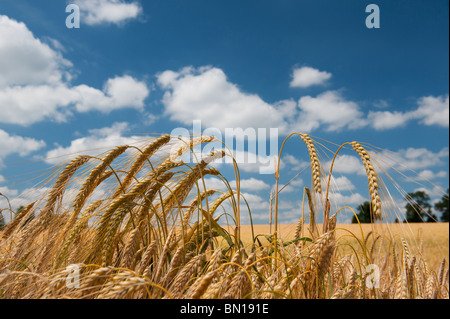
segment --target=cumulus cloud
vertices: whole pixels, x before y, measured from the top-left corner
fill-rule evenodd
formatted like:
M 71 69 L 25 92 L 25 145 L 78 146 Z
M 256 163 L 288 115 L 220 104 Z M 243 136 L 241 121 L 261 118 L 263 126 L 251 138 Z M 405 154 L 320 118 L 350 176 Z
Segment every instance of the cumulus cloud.
M 347 174 L 351 174 L 366 175 L 366 171 L 362 162 L 360 158 L 356 156 L 344 154 L 342 155 L 338 155 L 335 160 L 333 168 L 333 172 L 336 173 Z M 331 160 L 323 164 L 327 171 L 329 171 L 331 164 Z
M 7 132 L 1 129 L 0 130 L 0 169 L 3 165 L 3 159 L 12 154 L 17 154 L 22 157 L 26 156 L 36 151 L 41 149 L 45 146 L 45 142 L 41 140 L 37 140 L 32 138 L 23 137 L 15 135 L 11 135 Z
M 214 127 L 223 132 L 227 128 L 263 128 L 278 127 L 281 134 L 287 134 L 293 131 L 309 132 L 323 126 L 328 131 L 334 131 L 346 128 L 353 129 L 365 126 L 367 122 L 358 105 L 354 102 L 346 100 L 338 91 L 327 91 L 315 97 L 309 96 L 302 97 L 297 103 L 291 100 L 284 100 L 269 104 L 256 94 L 247 93 L 228 80 L 223 70 L 213 67 L 208 66 L 199 68 L 187 67 L 177 72 L 168 70 L 158 74 L 157 79 L 159 85 L 165 92 L 162 102 L 165 107 L 165 113 L 172 120 L 191 126 L 193 120 L 200 120 L 205 127 Z
M 282 158 L 282 163 L 285 163 L 287 167 L 294 171 L 300 171 L 310 166 L 310 161 L 308 160 L 309 161 L 304 160 L 301 158 L 296 157 L 290 154 L 285 154 Z M 307 149 L 305 145 L 305 152 L 307 152 Z
M 351 206 L 358 205 L 364 202 L 365 201 L 369 201 L 369 198 L 367 198 L 358 193 L 354 193 L 349 195 L 344 195 L 340 193 L 336 192 L 333 192 L 329 194 L 330 200 L 332 204 L 337 205 L 337 207 Z
M 309 132 L 323 125 L 327 131 L 337 131 L 345 128 L 350 129 L 354 129 L 364 127 L 367 123 L 358 105 L 354 102 L 344 99 L 340 93 L 336 91 L 327 91 L 315 97 L 307 96 L 300 98 L 298 105 L 300 110 L 299 119 L 299 125 L 304 131 Z
M 166 114 L 173 120 L 184 124 L 191 125 L 193 120 L 201 120 L 206 127 L 215 127 L 222 131 L 226 128 L 246 128 L 250 127 L 257 128 L 284 127 L 286 123 L 282 113 L 273 106 L 265 102 L 256 94 L 245 93 L 234 84 L 229 82 L 225 74 L 221 69 L 212 67 L 203 67 L 196 69 L 188 67 L 178 72 L 169 70 L 158 75 L 158 82 L 161 87 L 166 90 L 163 99 Z
M 265 174 L 273 174 L 275 170 L 275 166 L 278 160 L 278 156 L 269 156 L 261 154 L 256 154 L 252 152 L 240 151 L 234 151 L 234 159 L 239 166 L 239 169 L 246 172 Z M 226 157 L 227 163 L 232 164 L 229 157 Z M 284 167 L 284 165 L 280 165 L 280 169 Z
M 142 110 L 144 106 L 144 100 L 146 99 L 150 92 L 146 84 L 137 80 L 130 76 L 127 75 L 118 77 L 108 79 L 102 91 L 90 87 L 85 85 L 76 86 L 72 90 L 78 93 L 75 100 L 76 109 L 80 112 L 85 112 L 95 110 L 106 112 L 122 108 L 134 108 Z
M 425 148 L 415 148 L 411 147 L 406 149 L 401 149 L 396 152 L 384 152 L 386 163 L 393 167 L 400 169 L 408 168 L 414 170 L 421 170 L 426 169 L 432 167 L 437 167 L 444 164 L 443 160 L 449 156 L 449 148 L 447 147 L 442 148 L 439 152 L 434 152 Z
M 62 55 L 43 42 L 36 38 L 24 23 L 15 20 L 0 14 L 0 89 L 7 86 L 22 85 L 57 84 L 69 76 L 66 69 L 71 66 L 70 62 L 62 57 Z
M 0 193 L 8 198 L 13 197 L 11 196 L 16 196 L 18 193 L 18 191 L 14 189 L 11 189 L 7 187 L 0 187 Z M 0 208 L 3 208 L 7 206 L 5 206 L 0 206 Z
M 432 198 L 434 198 L 434 202 L 438 201 L 442 199 L 442 196 L 444 196 L 447 194 L 444 189 L 440 187 L 437 185 L 433 186 L 435 187 L 430 188 L 420 187 L 413 190 L 413 192 L 415 192 L 422 191 L 426 193 Z
M 444 127 L 449 127 L 449 95 L 444 96 L 440 96 L 436 97 L 433 96 L 423 97 L 419 99 L 418 104 L 419 106 L 417 110 L 412 113 L 412 116 L 420 119 L 420 122 L 428 126 L 432 125 L 436 125 Z
M 335 187 L 338 192 L 343 191 L 351 191 L 355 189 L 356 188 L 354 184 L 346 177 L 345 176 L 341 176 L 339 177 L 332 177 L 331 182 L 332 183 L 330 183 L 332 187 Z
M 65 160 L 69 156 L 76 156 L 81 153 L 85 154 L 96 155 L 118 145 L 135 144 L 146 138 L 142 136 L 124 136 L 124 134 L 129 128 L 128 123 L 122 122 L 118 122 L 109 127 L 89 130 L 89 134 L 85 137 L 81 137 L 71 141 L 69 146 L 58 146 L 46 153 L 46 162 L 50 164 L 55 164 L 60 162 L 63 156 Z
M 149 96 L 150 92 L 146 84 L 127 75 L 115 77 L 107 80 L 103 89 L 101 90 L 82 84 L 77 86 L 71 86 L 69 71 L 73 64 L 63 58 L 60 52 L 36 38 L 28 29 L 24 23 L 18 22 L 6 16 L 0 15 L 0 67 L 1 71 L 0 76 L 0 123 L 28 125 L 45 120 L 64 121 L 76 111 L 80 112 L 97 111 L 108 112 L 121 108 L 134 108 L 142 111 L 144 104 L 144 100 Z
M 123 108 L 133 108 L 138 110 L 142 110 L 144 106 L 144 101 L 150 93 L 146 84 L 126 75 L 121 77 L 116 77 L 107 81 L 103 91 L 83 84 L 78 86 L 72 87 L 65 84 L 53 85 L 45 85 L 33 86 L 35 85 L 7 87 L 0 90 L 0 111 L 2 115 L 0 122 L 12 124 L 25 125 L 25 126 L 45 120 L 51 120 L 59 122 L 64 122 L 76 111 L 80 112 L 99 111 L 106 113 Z
M 247 179 L 240 179 L 240 188 L 242 192 L 242 190 L 249 191 L 258 191 L 265 190 L 270 188 L 270 186 L 262 180 L 251 177 Z M 221 179 L 215 178 L 210 177 L 208 178 L 204 178 L 205 182 L 206 188 L 210 189 L 214 189 L 223 191 L 227 190 L 227 186 Z M 235 190 L 236 188 L 236 180 L 230 180 L 229 183 L 231 188 Z M 202 181 L 200 178 L 199 182 L 199 186 L 202 186 Z
M 320 71 L 314 68 L 305 66 L 305 67 L 298 68 L 294 69 L 292 76 L 292 80 L 289 87 L 296 87 L 305 88 L 310 86 L 322 84 L 331 78 L 332 74 L 324 71 Z
M 368 120 L 371 126 L 377 130 L 384 130 L 402 127 L 412 120 L 418 120 L 420 124 L 430 126 L 434 125 L 444 127 L 449 127 L 449 95 L 443 96 L 433 96 L 421 97 L 417 102 L 418 108 L 414 110 L 405 112 L 395 111 L 394 112 L 388 111 L 370 111 L 368 115 Z
M 270 186 L 262 180 L 251 177 L 252 178 L 246 179 L 241 179 L 240 182 L 240 188 L 244 190 L 254 191 L 258 191 L 268 189 Z M 232 185 L 236 185 L 236 181 L 235 180 L 231 181 Z
M 270 206 L 268 201 L 263 199 L 262 197 L 254 194 L 248 193 L 242 193 L 243 199 L 244 197 L 247 202 L 251 210 L 268 210 L 269 206 Z M 241 200 L 241 204 L 242 206 L 242 202 Z
M 371 124 L 371 126 L 377 130 L 385 130 L 405 126 L 408 121 L 412 118 L 411 114 L 399 112 L 381 111 L 383 112 L 377 111 L 378 112 L 370 111 L 368 115 L 368 119 Z
M 432 181 L 438 178 L 444 178 L 447 176 L 447 172 L 443 170 L 442 170 L 438 172 L 434 172 L 428 169 L 422 171 L 418 174 L 420 179 L 425 180 Z
M 60 122 L 64 122 L 71 113 L 68 107 L 75 99 L 76 93 L 64 85 L 50 86 L 52 85 L 40 85 L 38 86 L 30 85 L 28 86 L 17 86 L 0 89 L 0 111 L 2 115 L 0 122 L 9 124 L 28 125 L 48 119 Z
M 102 24 L 120 24 L 138 17 L 142 14 L 142 8 L 139 2 L 128 2 L 121 0 L 75 0 L 74 3 L 79 6 L 82 16 L 82 20 L 87 24 L 92 26 Z

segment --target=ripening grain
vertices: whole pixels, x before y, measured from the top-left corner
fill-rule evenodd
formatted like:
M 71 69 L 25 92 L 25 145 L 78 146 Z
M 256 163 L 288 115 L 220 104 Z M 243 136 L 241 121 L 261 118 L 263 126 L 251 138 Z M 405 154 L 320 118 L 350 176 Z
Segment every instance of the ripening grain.
M 377 170 L 380 154 L 356 142 L 346 143 L 335 152 L 305 134 L 293 134 L 301 137 L 309 152 L 312 191 L 306 187 L 298 192 L 305 194 L 298 210 L 298 222 L 291 225 L 278 225 L 279 189 L 275 196 L 275 205 L 266 208 L 275 219 L 275 225 L 240 225 L 244 213 L 252 217 L 251 207 L 246 207 L 244 198 L 238 189 L 227 188 L 225 192 L 202 187 L 205 176 L 214 176 L 228 185 L 227 178 L 209 163 L 228 155 L 220 150 L 200 156 L 195 163 L 184 163 L 183 156 L 202 144 L 213 141 L 214 137 L 198 137 L 186 142 L 165 135 L 140 145 L 123 145 L 97 156 L 80 156 L 58 166 L 48 179 L 47 192 L 27 205 L 0 233 L 0 298 L 96 298 L 100 299 L 149 298 L 167 299 L 178 298 L 295 299 L 338 298 L 449 298 L 448 260 L 449 236 L 448 223 L 392 224 L 392 198 Z M 331 167 L 328 173 L 320 162 L 334 157 L 349 144 L 360 156 L 366 169 L 371 217 L 384 223 L 364 224 L 335 224 L 342 208 L 337 209 L 331 194 L 336 191 L 331 183 Z M 375 289 L 371 288 L 370 269 L 375 265 L 379 271 Z M 78 282 L 67 281 L 75 268 L 79 273 Z M 277 166 L 275 177 L 277 187 L 280 170 Z M 326 194 L 322 189 L 324 180 L 328 181 Z M 324 220 L 323 225 L 316 224 L 318 220 Z

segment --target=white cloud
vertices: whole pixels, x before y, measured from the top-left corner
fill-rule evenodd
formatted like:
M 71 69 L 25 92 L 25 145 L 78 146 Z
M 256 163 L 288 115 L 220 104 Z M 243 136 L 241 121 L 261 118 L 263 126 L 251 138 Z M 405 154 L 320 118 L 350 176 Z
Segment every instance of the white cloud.
M 259 191 L 271 188 L 270 186 L 262 180 L 251 177 L 252 178 L 246 179 L 240 179 L 240 188 L 242 192 L 242 190 L 251 191 Z M 212 189 L 224 191 L 227 190 L 227 186 L 221 179 L 215 178 L 210 177 L 208 178 L 204 178 L 206 187 L 208 189 Z M 230 187 L 234 190 L 236 190 L 236 180 L 229 181 Z M 202 180 L 200 178 L 199 182 L 199 186 L 203 188 Z
M 203 191 L 204 190 L 203 185 L 203 180 L 207 190 L 208 189 L 213 189 L 219 191 L 225 191 L 227 190 L 227 186 L 226 185 L 221 179 L 213 177 L 204 177 L 202 181 L 202 179 L 200 179 L 198 180 L 198 184 L 199 188 Z M 230 183 L 230 186 L 234 189 L 232 185 Z
M 188 67 L 178 72 L 166 71 L 158 75 L 158 82 L 161 87 L 166 90 L 163 100 L 165 107 L 165 112 L 171 119 L 191 126 L 193 120 L 199 120 L 207 127 L 214 127 L 224 132 L 225 128 L 241 128 L 245 129 L 251 127 L 256 128 L 285 127 L 286 123 L 281 112 L 273 106 L 265 102 L 257 95 L 242 92 L 235 84 L 229 82 L 225 74 L 221 69 L 210 67 L 203 67 L 196 69 Z
M 242 195 L 248 203 L 251 210 L 269 210 L 270 204 L 269 206 L 269 202 L 265 200 L 260 196 L 254 194 L 248 193 L 241 193 Z M 241 205 L 243 205 L 242 199 L 241 201 Z
M 399 112 L 381 111 L 376 112 L 370 111 L 368 115 L 368 120 L 373 128 L 377 130 L 382 130 L 391 129 L 404 126 L 412 118 L 411 114 Z
M 251 173 L 269 174 L 273 174 L 275 170 L 275 165 L 277 164 L 278 156 L 273 156 L 262 155 L 256 154 L 252 152 L 240 151 L 234 151 L 234 158 L 240 170 Z M 229 157 L 225 158 L 226 163 L 232 164 Z M 280 170 L 285 166 L 282 161 L 280 164 Z
M 58 84 L 68 76 L 67 67 L 71 67 L 71 63 L 63 58 L 60 53 L 54 50 L 38 39 L 33 36 L 24 23 L 12 19 L 0 14 L 0 89 L 7 86 L 18 85 Z
M 68 156 L 78 156 L 80 153 L 85 154 L 96 155 L 118 145 L 124 145 L 135 144 L 146 138 L 142 136 L 132 136 L 124 137 L 122 134 L 128 130 L 128 123 L 114 123 L 111 127 L 89 130 L 89 136 L 79 138 L 71 141 L 69 146 L 65 147 L 63 146 L 59 146 L 51 150 L 46 153 L 46 163 L 55 164 L 61 162 L 61 157 L 68 158 Z
M 418 102 L 419 108 L 411 114 L 416 118 L 420 119 L 420 122 L 428 126 L 432 125 L 436 125 L 444 127 L 449 127 L 449 95 L 444 96 L 432 97 L 434 96 L 422 97 Z
M 169 70 L 161 73 L 157 76 L 159 86 L 166 91 L 163 98 L 165 113 L 170 119 L 190 126 L 194 120 L 200 120 L 205 127 L 214 127 L 224 132 L 226 128 L 266 128 L 277 127 L 280 134 L 284 135 L 296 131 L 309 132 L 324 125 L 327 131 L 335 131 L 345 128 L 354 129 L 363 127 L 367 125 L 367 121 L 363 118 L 363 114 L 356 103 L 344 99 L 340 93 L 335 91 L 329 91 L 321 94 L 316 97 L 306 96 L 301 98 L 297 104 L 291 100 L 284 100 L 271 104 L 267 103 L 257 95 L 243 92 L 239 87 L 228 80 L 225 74 L 221 69 L 207 66 L 198 68 L 187 67 L 178 72 Z
M 290 184 L 279 184 L 278 186 L 278 190 L 279 194 L 291 193 L 297 191 L 295 190 L 299 190 L 298 189 L 292 186 L 294 185 Z M 272 189 L 275 194 L 276 189 L 276 185 L 273 185 Z
M 142 6 L 137 2 L 131 2 L 131 3 L 121 0 L 75 0 L 73 4 L 77 4 L 80 8 L 83 21 L 89 25 L 110 24 L 108 23 L 116 24 L 120 24 L 128 20 L 138 18 L 142 12 Z
M 294 186 L 299 187 L 304 185 L 304 181 L 300 178 L 297 177 L 288 184 Z
M 373 128 L 377 130 L 383 130 L 396 128 L 405 126 L 409 121 L 416 119 L 420 123 L 429 126 L 435 125 L 445 127 L 449 127 L 449 95 L 445 96 L 441 96 L 433 97 L 435 96 L 422 97 L 417 101 L 418 107 L 416 110 L 406 112 L 394 111 L 395 112 L 387 111 L 370 111 L 368 115 L 368 120 Z
M 344 195 L 340 193 L 336 192 L 333 192 L 329 193 L 330 202 L 338 207 L 340 207 L 358 205 L 366 201 L 369 201 L 369 198 L 367 198 L 358 193 L 354 193 L 349 195 Z
M 38 200 L 42 199 L 44 195 L 48 193 L 49 189 L 48 187 L 30 188 L 25 189 L 21 192 L 15 189 L 11 189 L 7 187 L 1 188 L 0 186 L 0 193 L 2 193 L 8 197 L 8 200 L 0 196 L 0 208 L 8 207 L 8 201 L 11 206 L 12 210 L 17 210 L 21 206 L 26 206 L 32 202 Z M 9 224 L 10 218 L 10 213 L 4 213 L 3 216 L 5 218 L 5 222 Z
M 278 187 L 278 191 L 280 194 L 296 192 L 300 192 L 303 191 L 303 187 L 305 186 L 303 179 L 302 179 L 297 176 L 296 178 L 285 183 L 279 183 Z M 275 193 L 276 189 L 276 183 L 274 183 L 271 190 Z
M 374 107 L 378 108 L 380 109 L 389 107 L 389 103 L 385 100 L 381 99 L 379 100 L 374 103 Z
M 352 182 L 346 177 L 345 176 L 341 176 L 339 177 L 332 177 L 331 182 L 330 184 L 338 191 L 336 192 L 346 191 L 350 191 L 355 189 L 356 188 Z
M 21 206 L 27 206 L 32 202 L 37 201 L 34 207 L 42 207 L 45 203 L 47 197 L 52 188 L 51 184 L 44 186 L 27 188 L 21 191 L 15 189 L 11 189 L 7 187 L 0 187 L 0 192 L 8 196 L 9 202 L 13 210 L 17 210 Z M 79 191 L 83 180 L 81 179 L 73 179 L 67 184 L 67 188 L 64 192 L 64 195 L 61 201 L 62 207 L 66 207 L 67 209 L 71 206 Z M 111 190 L 106 187 L 103 183 L 94 190 L 87 200 L 86 206 L 95 201 L 106 197 Z M 5 198 L 0 197 L 0 208 L 7 207 L 8 204 Z M 9 214 L 4 214 L 5 221 L 9 223 Z
M 74 91 L 78 93 L 77 99 L 74 101 L 76 104 L 76 109 L 80 112 L 84 112 L 94 110 L 105 112 L 109 112 L 113 110 L 128 107 L 142 110 L 144 106 L 144 100 L 146 99 L 150 92 L 146 84 L 135 79 L 130 76 L 126 75 L 121 77 L 116 77 L 108 80 L 105 85 L 103 91 L 92 88 L 85 85 L 81 85 L 73 88 Z
M 0 122 L 13 124 L 28 125 L 48 119 L 60 122 L 64 122 L 75 110 L 79 112 L 96 111 L 107 113 L 117 109 L 126 108 L 134 108 L 142 111 L 144 105 L 144 101 L 150 93 L 146 84 L 135 79 L 127 75 L 120 77 L 116 77 L 107 81 L 103 91 L 84 85 L 70 87 L 64 84 L 56 85 L 35 85 L 7 87 L 0 90 L 0 111 L 2 115 Z M 74 108 L 70 107 L 74 104 Z
M 38 86 L 30 85 L 28 86 L 17 86 L 0 89 L 0 112 L 2 115 L 0 122 L 11 124 L 28 125 L 48 119 L 60 122 L 64 122 L 71 113 L 68 107 L 72 102 L 76 100 L 78 95 L 73 91 L 64 85 L 59 85 L 55 86 L 49 85 L 40 85 Z
M 442 170 L 436 173 L 432 171 L 427 169 L 422 171 L 418 174 L 420 179 L 425 180 L 431 181 L 437 178 L 444 178 L 447 176 L 447 172 Z
M 268 189 L 270 188 L 270 186 L 262 180 L 251 177 L 252 178 L 246 179 L 241 179 L 240 182 L 240 188 L 244 190 L 254 191 L 258 191 Z M 234 179 L 231 183 L 232 185 L 236 185 L 236 181 Z
M 344 128 L 353 129 L 364 127 L 367 123 L 363 116 L 364 115 L 360 110 L 358 105 L 354 102 L 345 100 L 338 91 L 327 91 L 315 97 L 307 96 L 301 97 L 297 105 L 300 109 L 299 120 L 299 127 L 305 132 L 309 132 L 320 127 L 321 125 L 325 125 L 327 131 L 336 131 Z
M 342 155 L 338 155 L 335 160 L 333 166 L 333 173 L 351 174 L 366 175 L 366 171 L 362 162 L 360 158 L 356 156 L 344 154 Z M 331 168 L 331 160 L 324 164 L 327 171 Z
M 305 161 L 294 156 L 290 154 L 284 154 L 282 158 L 282 163 L 285 163 L 291 170 L 296 171 L 300 171 L 310 166 L 310 161 Z M 305 152 L 307 152 L 307 149 L 305 145 Z
M 45 142 L 41 140 L 39 141 L 35 139 L 29 138 L 13 135 L 11 135 L 5 131 L 0 129 L 0 169 L 3 165 L 3 159 L 12 154 L 17 154 L 22 157 L 29 155 L 29 154 L 42 148 L 45 146 Z
M 412 120 L 417 120 L 422 124 L 429 126 L 436 125 L 436 126 L 449 127 L 449 95 L 433 97 L 433 96 L 423 97 L 417 100 L 418 108 L 414 110 L 405 112 L 397 111 L 369 111 L 366 116 L 355 102 L 345 100 L 339 92 L 335 91 L 327 91 L 315 97 L 307 96 L 300 98 L 298 105 L 300 112 L 297 117 L 297 130 L 300 129 L 305 132 L 309 132 L 318 128 L 324 126 L 327 131 L 337 131 L 343 129 L 358 129 L 370 126 L 376 130 L 384 130 L 402 127 Z M 384 103 L 383 107 L 389 106 Z
M 317 69 L 309 67 L 303 67 L 294 69 L 292 77 L 293 78 L 290 84 L 291 87 L 296 87 L 305 88 L 314 85 L 324 84 L 323 83 L 331 78 L 332 74 L 324 71 L 320 71 Z
M 389 165 L 401 169 L 408 168 L 414 170 L 421 170 L 432 167 L 436 167 L 443 164 L 443 159 L 449 157 L 449 148 L 447 147 L 441 149 L 440 151 L 436 152 L 431 151 L 425 148 L 412 148 L 402 149 L 396 152 L 384 152 L 385 158 L 383 156 L 383 160 Z
M 0 187 L 0 193 L 7 197 L 9 199 L 13 197 L 13 196 L 17 196 L 18 192 L 17 190 L 8 188 L 9 187 Z M 6 206 L 0 206 L 0 208 L 4 208 Z
M 432 188 L 428 188 L 422 187 L 414 189 L 413 193 L 414 192 L 422 191 L 426 193 L 432 198 L 437 198 L 441 199 L 442 197 L 442 196 L 446 195 L 446 193 L 444 189 L 436 185 Z
M 28 125 L 48 119 L 60 122 L 65 121 L 75 111 L 83 112 L 95 110 L 107 112 L 121 108 L 134 108 L 142 111 L 144 103 L 150 92 L 146 84 L 127 75 L 115 77 L 107 80 L 102 91 L 83 84 L 72 87 L 69 82 L 71 78 L 68 71 L 72 64 L 63 58 L 60 52 L 55 50 L 35 37 L 24 24 L 11 19 L 6 16 L 0 15 L 0 78 L 0 123 Z
M 227 128 L 240 128 L 244 130 L 248 128 L 263 128 L 278 127 L 280 134 L 285 135 L 294 131 L 309 132 L 322 128 L 330 132 L 347 129 L 351 130 L 371 127 L 377 130 L 385 130 L 404 126 L 411 120 L 420 118 L 424 124 L 448 126 L 448 97 L 426 97 L 418 100 L 418 109 L 409 112 L 391 111 L 369 111 L 366 115 L 357 103 L 347 99 L 338 91 L 327 91 L 315 96 L 302 96 L 297 103 L 291 100 L 284 100 L 269 104 L 257 95 L 244 92 L 236 84 L 230 83 L 222 69 L 208 66 L 198 68 L 186 67 L 178 72 L 167 70 L 157 75 L 158 84 L 165 92 L 162 102 L 165 107 L 165 113 L 170 119 L 190 126 L 194 120 L 200 120 L 203 126 L 217 129 L 222 132 Z M 389 106 L 383 102 L 384 107 Z

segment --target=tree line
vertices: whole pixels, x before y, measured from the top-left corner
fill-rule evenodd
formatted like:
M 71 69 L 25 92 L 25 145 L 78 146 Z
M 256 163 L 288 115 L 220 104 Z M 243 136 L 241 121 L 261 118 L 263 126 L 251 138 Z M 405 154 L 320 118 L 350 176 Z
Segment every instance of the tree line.
M 418 191 L 407 194 L 406 198 L 408 202 L 405 206 L 405 219 L 401 221 L 397 216 L 396 223 L 405 222 L 413 223 L 416 222 L 449 222 L 449 189 L 447 189 L 446 195 L 442 196 L 439 202 L 434 204 L 434 211 L 441 216 L 437 216 L 432 210 L 432 205 L 430 202 L 430 196 L 424 191 Z M 358 219 L 360 223 L 371 223 L 373 220 L 371 212 L 371 204 L 367 201 L 357 207 L 357 217 L 353 215 L 352 223 L 358 223 Z

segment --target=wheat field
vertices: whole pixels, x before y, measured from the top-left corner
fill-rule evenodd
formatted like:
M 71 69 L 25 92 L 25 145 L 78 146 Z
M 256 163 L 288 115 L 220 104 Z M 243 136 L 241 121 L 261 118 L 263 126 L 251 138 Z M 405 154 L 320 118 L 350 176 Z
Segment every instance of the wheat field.
M 375 238 L 379 235 L 385 238 L 384 240 L 377 239 L 376 245 L 386 247 L 391 244 L 391 240 L 385 240 L 391 236 L 386 234 L 390 230 L 395 238 L 400 238 L 407 233 L 411 234 L 410 243 L 412 250 L 422 252 L 424 258 L 433 269 L 438 268 L 443 259 L 449 260 L 449 223 L 409 223 L 408 225 L 396 224 L 387 225 L 374 229 L 373 225 L 369 224 L 361 224 L 362 234 L 359 224 L 337 224 L 336 229 L 336 236 L 341 238 L 341 250 L 343 254 L 350 253 L 350 247 L 342 245 L 348 243 L 351 247 L 358 241 L 354 238 L 348 236 L 349 231 L 357 235 L 360 240 L 369 234 L 369 240 L 368 244 L 372 245 Z M 282 224 L 280 227 L 280 235 L 283 240 L 287 241 L 293 237 L 297 225 L 293 224 Z M 242 241 L 245 243 L 251 243 L 252 234 L 250 225 L 244 225 L 242 228 Z M 271 226 L 267 225 L 254 225 L 254 232 L 258 234 L 268 234 Z M 374 231 L 377 233 L 374 237 Z
M 366 170 L 373 225 L 347 225 L 335 223 L 341 210 L 334 207 L 329 195 L 336 191 L 331 185 L 332 168 L 322 167 L 324 145 L 306 134 L 294 133 L 300 137 L 310 156 L 311 187 L 304 189 L 304 213 L 295 225 L 278 224 L 279 191 L 275 191 L 273 212 L 274 224 L 270 226 L 240 225 L 241 215 L 245 213 L 245 198 L 241 198 L 238 182 L 236 190 L 230 187 L 227 177 L 209 164 L 228 155 L 223 150 L 204 155 L 195 163 L 185 163 L 180 157 L 202 144 L 214 141 L 214 137 L 204 136 L 181 141 L 165 135 L 138 145 L 122 145 L 97 156 L 79 155 L 58 165 L 47 177 L 42 187 L 45 193 L 16 214 L 0 234 L 0 297 L 11 299 L 31 298 L 148 299 L 330 299 L 425 299 L 448 298 L 448 224 L 424 225 L 396 225 L 385 221 L 391 220 L 388 191 L 378 171 L 380 152 L 358 142 L 345 143 L 329 154 L 332 161 L 343 148 L 353 150 L 359 155 Z M 226 193 L 200 187 L 206 176 L 216 176 L 228 186 Z M 277 189 L 280 176 L 278 163 L 275 175 Z M 224 215 L 235 222 L 231 225 L 224 223 Z M 239 167 L 235 164 L 235 178 L 239 181 Z

